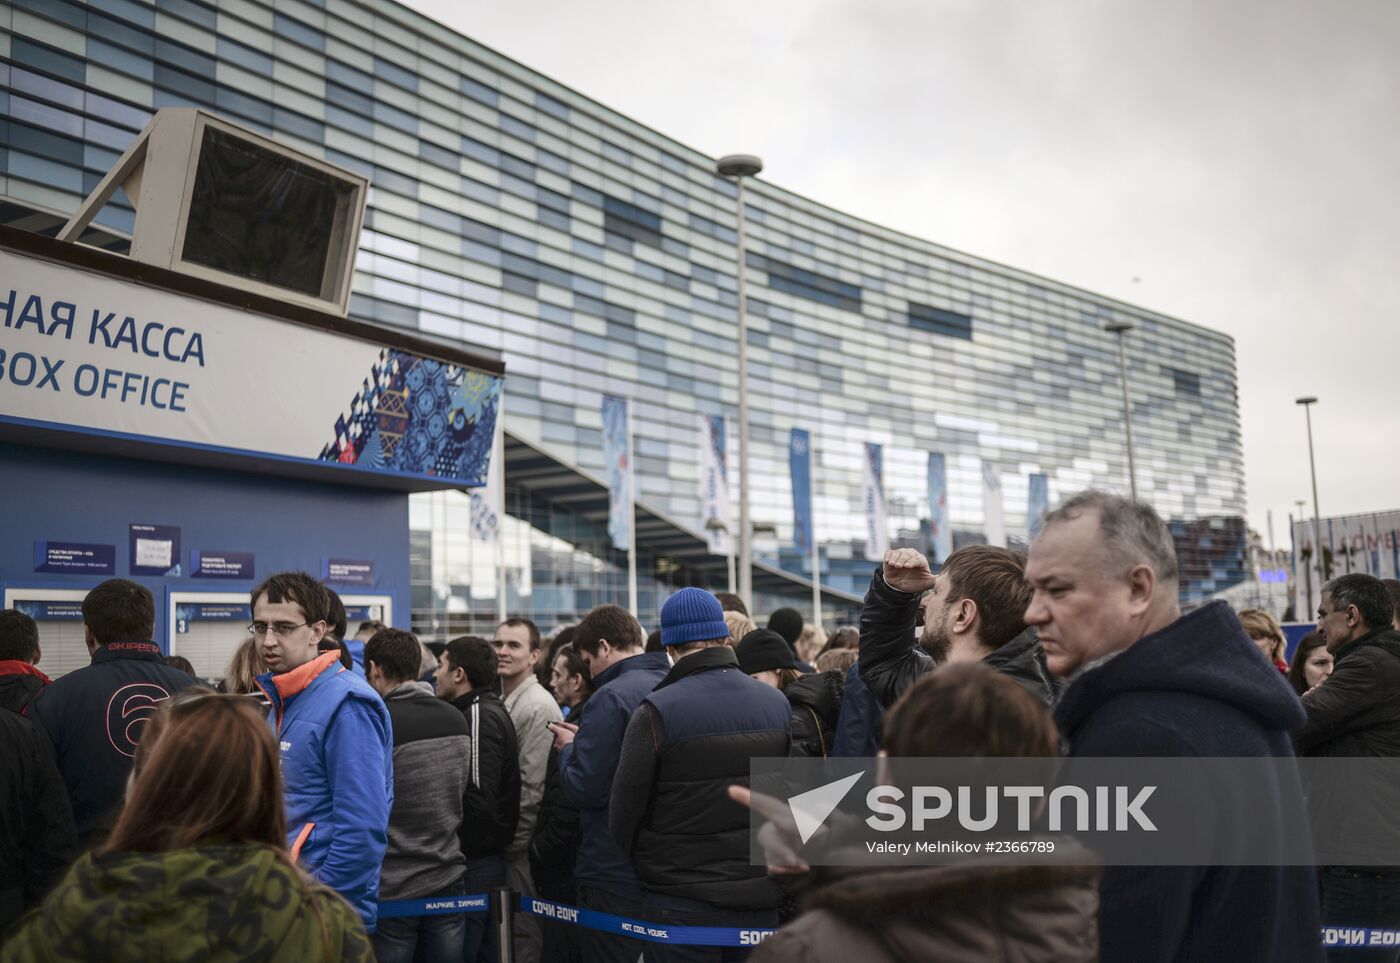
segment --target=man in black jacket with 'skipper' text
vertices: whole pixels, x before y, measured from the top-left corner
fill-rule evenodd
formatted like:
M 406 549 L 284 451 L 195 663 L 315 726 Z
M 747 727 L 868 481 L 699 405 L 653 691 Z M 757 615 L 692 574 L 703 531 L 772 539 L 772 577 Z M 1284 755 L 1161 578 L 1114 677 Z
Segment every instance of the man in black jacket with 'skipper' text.
M 518 745 L 514 725 L 499 696 L 491 690 L 497 678 L 497 653 L 491 644 L 480 637 L 466 636 L 451 641 L 441 656 L 435 678 L 436 696 L 449 702 L 466 718 L 470 739 L 468 784 L 459 840 L 467 863 L 466 892 L 477 893 L 505 885 L 505 851 L 514 837 L 520 810 L 521 782 Z M 486 935 L 487 915 L 478 913 L 467 915 L 464 963 L 496 960 Z
M 195 677 L 165 664 L 163 651 L 153 641 L 155 613 L 153 594 L 142 585 L 124 579 L 110 579 L 93 588 L 82 601 L 86 640 L 92 659 L 91 665 L 68 673 L 41 690 L 25 711 L 27 716 L 39 724 L 50 740 L 69 795 L 80 843 L 87 846 L 120 808 L 136 749 L 147 719 L 172 695 L 197 683 Z
M 1302 696 L 1308 722 L 1293 734 L 1298 754 L 1319 757 L 1400 757 L 1400 633 L 1392 629 L 1392 601 L 1383 581 L 1355 572 L 1335 578 L 1323 585 L 1317 624 L 1327 649 L 1334 655 L 1333 674 Z M 1400 867 L 1331 865 L 1322 869 L 1322 913 L 1325 926 L 1400 930 Z M 1400 816 L 1389 793 L 1374 794 L 1325 782 L 1311 787 L 1314 813 L 1347 810 L 1346 820 L 1315 820 L 1315 832 L 1363 859 L 1368 851 L 1393 850 L 1400 835 Z M 1400 958 L 1400 947 L 1358 950 L 1347 947 L 1328 955 L 1360 963 Z M 1347 794 L 1346 807 L 1328 805 L 1339 794 Z

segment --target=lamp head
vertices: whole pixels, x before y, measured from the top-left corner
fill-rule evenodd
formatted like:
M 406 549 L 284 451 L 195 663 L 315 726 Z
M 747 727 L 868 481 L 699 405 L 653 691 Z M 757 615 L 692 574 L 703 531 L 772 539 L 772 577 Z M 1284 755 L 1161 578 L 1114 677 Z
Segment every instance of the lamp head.
M 762 171 L 763 164 L 760 158 L 754 155 L 742 154 L 733 154 L 721 158 L 717 161 L 716 170 L 722 176 L 736 178 L 755 175 Z
M 1307 406 L 1318 402 L 1318 398 L 1314 396 L 1297 397 L 1295 404 Z
M 1131 322 L 1125 321 L 1119 321 L 1115 322 L 1109 322 L 1104 325 L 1104 330 L 1109 333 L 1122 334 L 1134 329 L 1135 325 Z

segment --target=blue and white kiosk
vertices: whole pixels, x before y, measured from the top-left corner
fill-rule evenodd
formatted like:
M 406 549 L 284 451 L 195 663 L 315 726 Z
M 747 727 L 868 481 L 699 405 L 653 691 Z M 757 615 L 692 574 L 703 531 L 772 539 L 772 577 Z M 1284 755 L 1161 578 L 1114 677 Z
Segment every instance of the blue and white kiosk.
M 354 625 L 370 617 L 407 628 L 410 607 L 408 492 L 484 486 L 496 435 L 504 366 L 454 346 L 347 318 L 350 283 L 368 186 L 365 179 L 198 110 L 161 110 L 55 239 L 0 226 L 0 560 L 3 605 L 27 611 L 40 622 L 43 669 L 53 677 L 87 664 L 79 605 L 88 588 L 109 577 L 127 577 L 147 585 L 157 598 L 157 643 L 187 657 L 201 676 L 220 677 L 249 620 L 248 592 L 266 574 L 295 568 L 319 576 L 342 595 Z M 81 244 L 92 215 L 120 188 L 138 209 L 129 257 Z

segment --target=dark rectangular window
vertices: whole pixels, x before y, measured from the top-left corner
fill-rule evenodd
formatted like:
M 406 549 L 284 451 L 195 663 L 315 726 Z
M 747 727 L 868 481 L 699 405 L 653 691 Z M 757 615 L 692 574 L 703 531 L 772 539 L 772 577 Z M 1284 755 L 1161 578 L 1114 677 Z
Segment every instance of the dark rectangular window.
M 755 253 L 750 251 L 747 258 L 747 265 L 767 273 L 771 288 L 811 300 L 852 311 L 860 312 L 862 304 L 862 289 L 858 286 Z
M 376 76 L 407 90 L 417 92 L 418 86 L 418 78 L 414 73 L 384 58 L 376 57 L 374 61 L 374 72 Z
M 454 152 L 427 140 L 421 140 L 419 146 L 419 156 L 423 160 L 455 173 L 459 171 L 460 154 Z
M 274 29 L 277 34 L 309 48 L 321 51 L 325 50 L 325 35 L 320 31 L 297 20 L 279 13 L 274 13 Z
M 567 120 L 569 116 L 569 107 L 560 101 L 536 90 L 534 99 L 536 108 L 550 115 L 562 120 Z
M 608 195 L 603 195 L 604 223 L 605 232 L 613 234 L 655 247 L 662 247 L 661 219 L 658 215 L 636 205 Z
M 1201 382 L 1199 374 L 1172 368 L 1169 371 L 1172 377 L 1176 394 L 1197 397 L 1201 396 Z
M 80 84 L 85 83 L 85 66 L 83 61 L 44 45 L 39 44 L 15 35 L 11 41 L 11 57 L 13 61 L 40 69 L 67 80 Z
M 968 340 L 972 340 L 972 316 L 940 308 L 918 304 L 911 302 L 908 307 L 908 317 L 911 327 L 932 333 Z
M 492 107 L 496 107 L 499 100 L 499 93 L 495 89 L 468 77 L 462 77 L 460 85 L 460 92 L 472 99 Z

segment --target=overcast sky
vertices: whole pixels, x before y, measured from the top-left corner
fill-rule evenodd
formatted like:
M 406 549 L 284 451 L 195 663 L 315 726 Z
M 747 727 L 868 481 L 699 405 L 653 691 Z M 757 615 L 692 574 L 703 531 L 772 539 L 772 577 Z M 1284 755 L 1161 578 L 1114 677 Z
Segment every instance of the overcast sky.
M 1389 0 L 1231 2 L 1138 0 L 707 0 L 706 4 L 639 0 L 514 0 L 510 3 L 409 0 L 410 5 L 587 96 L 712 156 L 739 151 L 762 155 L 767 180 L 864 219 L 1224 331 L 1236 339 L 1249 518 L 1266 539 L 1265 512 L 1272 508 L 1279 546 L 1287 545 L 1287 517 L 1297 499 L 1311 500 L 1304 418 L 1293 398 L 1312 393 L 1322 515 L 1400 509 L 1400 409 L 1396 400 L 1400 336 L 1400 3 Z

